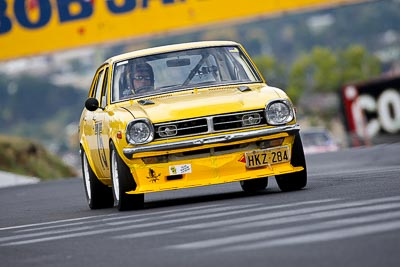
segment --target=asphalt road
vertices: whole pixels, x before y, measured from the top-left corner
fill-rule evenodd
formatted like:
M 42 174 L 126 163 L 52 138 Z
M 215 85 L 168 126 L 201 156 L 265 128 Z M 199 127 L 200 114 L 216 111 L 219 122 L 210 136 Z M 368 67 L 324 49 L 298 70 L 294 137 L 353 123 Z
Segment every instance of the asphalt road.
M 189 266 L 193 267 L 202 266 L 363 266 L 400 266 L 400 143 L 364 148 L 353 149 L 332 153 L 308 156 L 309 180 L 307 188 L 298 192 L 281 193 L 273 178 L 266 192 L 255 195 L 244 195 L 238 183 L 177 191 L 150 194 L 146 195 L 146 208 L 140 211 L 122 212 L 112 209 L 90 211 L 85 201 L 83 185 L 80 179 L 73 179 L 0 189 L 0 266 Z

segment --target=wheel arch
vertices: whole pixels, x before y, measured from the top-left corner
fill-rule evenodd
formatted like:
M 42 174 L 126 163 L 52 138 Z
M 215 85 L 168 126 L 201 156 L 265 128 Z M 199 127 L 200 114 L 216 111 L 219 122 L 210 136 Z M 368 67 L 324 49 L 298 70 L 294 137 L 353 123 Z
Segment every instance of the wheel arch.
M 109 142 L 109 151 L 110 167 L 111 165 L 112 148 L 113 146 L 115 150 L 119 157 L 126 166 L 126 167 L 129 171 L 130 178 L 134 181 L 135 185 L 135 189 L 138 183 L 135 177 L 132 173 L 131 171 L 128 163 L 128 159 L 127 159 L 122 151 L 121 145 L 122 146 L 121 142 L 114 139 L 110 137 Z M 118 142 L 115 142 L 116 141 Z
M 82 143 L 80 143 L 80 151 L 79 151 L 81 158 L 84 151 L 87 159 L 87 161 L 88 163 L 93 172 L 96 176 L 99 181 L 106 185 L 102 180 L 98 178 L 99 176 L 94 167 L 94 162 L 89 152 L 88 154 L 87 151 L 89 151 L 89 149 L 87 145 L 86 146 Z M 83 169 L 83 166 L 82 167 Z

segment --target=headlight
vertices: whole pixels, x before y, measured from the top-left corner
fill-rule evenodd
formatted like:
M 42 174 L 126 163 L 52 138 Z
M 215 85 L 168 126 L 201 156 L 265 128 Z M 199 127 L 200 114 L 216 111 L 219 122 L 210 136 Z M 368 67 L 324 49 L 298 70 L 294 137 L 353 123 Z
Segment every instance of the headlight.
M 142 144 L 147 143 L 152 141 L 154 137 L 154 130 L 153 126 L 149 120 L 145 119 L 138 119 L 133 121 L 132 121 L 127 125 L 126 132 L 126 138 L 128 143 L 133 144 Z
M 268 124 L 273 125 L 279 125 L 287 123 L 293 120 L 294 118 L 294 113 L 292 105 L 288 100 L 277 100 L 267 104 L 266 109 L 266 119 Z

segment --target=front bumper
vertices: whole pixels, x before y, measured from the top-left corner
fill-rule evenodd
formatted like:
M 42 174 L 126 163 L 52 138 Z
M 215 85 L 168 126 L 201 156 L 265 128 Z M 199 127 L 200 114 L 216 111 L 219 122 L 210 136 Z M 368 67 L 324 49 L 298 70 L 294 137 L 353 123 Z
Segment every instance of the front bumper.
M 167 150 L 180 149 L 196 147 L 204 145 L 214 144 L 219 143 L 228 143 L 248 139 L 267 136 L 284 132 L 288 133 L 290 135 L 297 133 L 300 129 L 300 125 L 297 124 L 293 125 L 288 125 L 265 129 L 256 130 L 252 131 L 227 134 L 223 134 L 210 137 L 199 138 L 188 140 L 152 145 L 152 144 L 129 148 L 124 148 L 123 151 L 124 154 L 127 158 L 132 159 L 133 155 L 137 153 L 146 152 L 162 151 Z

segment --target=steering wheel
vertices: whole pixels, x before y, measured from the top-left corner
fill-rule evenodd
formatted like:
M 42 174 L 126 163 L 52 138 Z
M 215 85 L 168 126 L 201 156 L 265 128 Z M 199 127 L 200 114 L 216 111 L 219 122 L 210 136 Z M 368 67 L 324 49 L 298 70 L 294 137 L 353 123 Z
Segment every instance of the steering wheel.
M 135 90 L 136 94 L 145 93 L 143 92 L 154 90 L 154 87 L 152 86 L 143 86 L 139 88 L 136 88 Z

